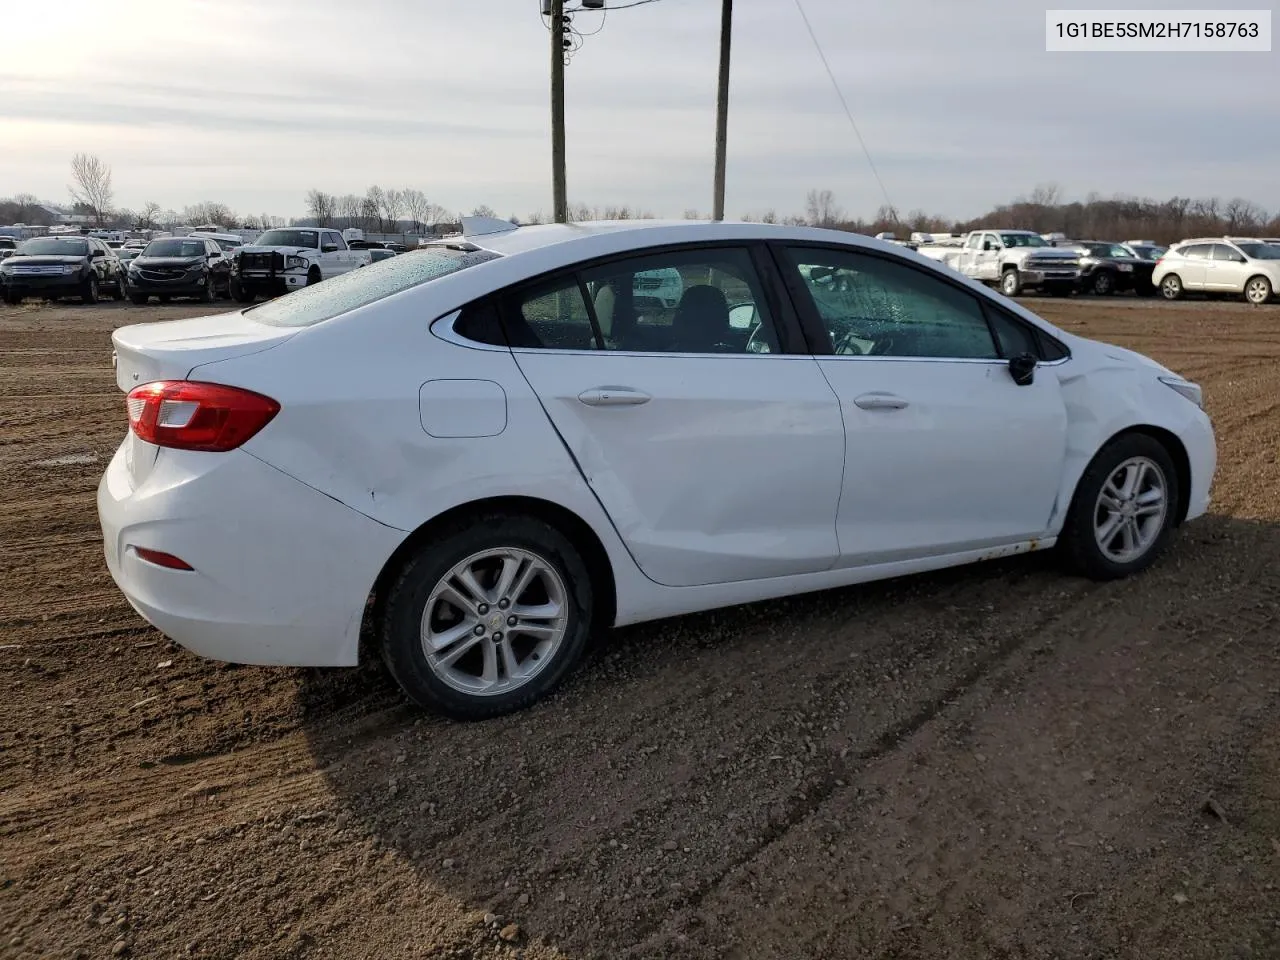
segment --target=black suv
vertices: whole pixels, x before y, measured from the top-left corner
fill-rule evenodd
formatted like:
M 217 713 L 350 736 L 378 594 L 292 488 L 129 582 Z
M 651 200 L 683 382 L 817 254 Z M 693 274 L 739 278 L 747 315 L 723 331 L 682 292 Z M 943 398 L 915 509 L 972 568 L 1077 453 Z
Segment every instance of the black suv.
M 1155 292 L 1151 282 L 1154 263 L 1140 257 L 1130 248 L 1123 244 L 1101 241 L 1059 241 L 1054 245 L 1072 250 L 1080 255 L 1081 276 L 1078 287 L 1081 292 L 1106 295 L 1131 289 L 1139 295 L 1150 295 Z
M 194 297 L 205 302 L 213 302 L 219 295 L 228 296 L 231 262 L 217 241 L 209 237 L 187 236 L 152 239 L 138 256 L 129 261 L 127 271 L 129 300 L 138 305 L 146 304 L 152 295 L 164 303 L 173 297 Z
M 38 296 L 50 301 L 65 296 L 77 296 L 85 303 L 96 303 L 103 294 L 122 301 L 126 295 L 124 273 L 120 260 L 102 241 L 94 237 L 35 237 L 22 242 L 12 256 L 0 261 L 0 293 L 7 304 L 16 305 L 26 296 Z

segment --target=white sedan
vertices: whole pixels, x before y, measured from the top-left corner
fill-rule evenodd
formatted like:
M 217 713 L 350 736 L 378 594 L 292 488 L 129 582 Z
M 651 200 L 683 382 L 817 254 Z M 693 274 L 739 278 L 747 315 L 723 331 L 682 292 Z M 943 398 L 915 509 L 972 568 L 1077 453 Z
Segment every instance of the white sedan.
M 344 666 L 358 663 L 362 620 L 371 616 L 386 665 L 413 701 L 457 718 L 482 718 L 522 708 L 565 678 L 593 632 L 609 627 L 1056 547 L 1075 570 L 1100 579 L 1127 576 L 1152 564 L 1177 525 L 1206 512 L 1217 451 L 1199 387 L 1139 354 L 1061 331 L 1008 299 L 902 247 L 842 232 L 761 224 L 631 222 L 520 227 L 479 218 L 456 237 L 232 314 L 124 327 L 113 333 L 119 387 L 126 392 L 130 431 L 101 480 L 98 502 L 109 569 L 129 601 L 155 626 L 200 656 L 253 664 Z M 683 288 L 675 308 L 635 293 L 635 275 L 677 271 Z

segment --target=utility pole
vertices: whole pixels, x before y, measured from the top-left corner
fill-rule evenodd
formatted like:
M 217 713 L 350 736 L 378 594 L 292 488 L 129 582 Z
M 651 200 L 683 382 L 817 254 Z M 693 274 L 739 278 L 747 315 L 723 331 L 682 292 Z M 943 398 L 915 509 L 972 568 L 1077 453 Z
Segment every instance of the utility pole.
M 722 0 L 722 14 L 720 38 L 719 69 L 717 100 L 713 217 L 714 221 L 722 221 L 724 217 L 727 135 L 727 120 L 729 89 L 730 51 L 732 10 L 732 0 Z
M 564 85 L 565 50 L 564 45 L 564 0 L 550 0 L 551 34 L 551 107 L 554 221 L 562 224 L 568 221 L 565 144 Z

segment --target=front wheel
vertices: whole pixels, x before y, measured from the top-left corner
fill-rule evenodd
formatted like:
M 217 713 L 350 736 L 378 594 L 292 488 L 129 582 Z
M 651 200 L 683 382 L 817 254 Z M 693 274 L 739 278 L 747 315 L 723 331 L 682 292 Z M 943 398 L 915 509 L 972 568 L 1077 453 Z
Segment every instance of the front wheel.
M 1172 301 L 1180 299 L 1183 294 L 1183 286 L 1179 276 L 1175 274 L 1169 274 L 1160 282 L 1160 291 L 1162 296 L 1165 300 Z
M 18 305 L 23 301 L 23 296 L 20 292 L 9 290 L 5 290 L 3 296 L 4 302 L 12 307 Z
M 1021 291 L 1022 286 L 1019 274 L 1016 268 L 1004 270 L 1001 278 L 1000 285 L 1000 290 L 1005 296 L 1014 297 L 1018 295 Z
M 586 646 L 593 611 L 593 591 L 586 565 L 572 543 L 554 527 L 528 516 L 489 515 L 437 535 L 405 564 L 387 595 L 381 621 L 382 655 L 390 672 L 408 696 L 420 706 L 456 719 L 484 719 L 524 708 L 547 694 L 563 680 Z
M 85 283 L 79 296 L 83 304 L 94 304 L 98 302 L 100 298 L 99 283 L 96 275 L 91 275 Z
M 1273 295 L 1273 290 L 1270 280 L 1263 276 L 1254 276 L 1246 284 L 1244 290 L 1244 297 L 1250 304 L 1259 305 L 1267 303 Z
M 199 299 L 201 303 L 212 303 L 216 300 L 214 283 L 216 282 L 211 274 L 206 276 L 205 281 L 201 288 Z
M 127 291 L 125 281 L 123 276 L 118 276 L 116 282 L 115 287 L 112 292 L 113 299 L 117 301 L 124 301 L 127 297 Z
M 1112 294 L 1114 292 L 1115 284 L 1114 278 L 1110 271 L 1100 271 L 1094 276 L 1092 284 L 1092 292 L 1096 295 L 1103 296 Z
M 1134 433 L 1121 436 L 1098 452 L 1081 477 L 1065 523 L 1060 541 L 1072 566 L 1085 575 L 1098 580 L 1116 579 L 1141 571 L 1152 564 L 1165 547 L 1174 527 L 1179 496 L 1178 477 L 1168 450 L 1152 436 Z
M 255 292 L 236 279 L 229 282 L 229 290 L 232 297 L 237 303 L 252 303 L 255 299 Z

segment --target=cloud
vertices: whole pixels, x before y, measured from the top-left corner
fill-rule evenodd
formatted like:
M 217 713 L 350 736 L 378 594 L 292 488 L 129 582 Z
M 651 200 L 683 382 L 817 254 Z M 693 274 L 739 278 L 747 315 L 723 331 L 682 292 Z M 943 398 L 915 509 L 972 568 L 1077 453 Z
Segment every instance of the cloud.
M 488 204 L 508 213 L 550 209 L 549 36 L 531 0 L 118 0 L 105 26 L 92 0 L 24 7 L 24 41 L 0 65 L 0 190 L 65 197 L 66 163 L 76 149 L 103 155 L 116 169 L 117 201 L 131 206 L 153 198 L 169 206 L 218 198 L 237 208 L 299 214 L 307 188 L 359 191 L 367 184 L 417 186 L 451 207 Z M 967 218 L 1038 183 L 1056 180 L 1070 194 L 1243 195 L 1270 208 L 1280 207 L 1273 159 L 1280 152 L 1280 129 L 1273 123 L 1274 59 L 1272 55 L 1050 54 L 1044 51 L 1044 11 L 1014 0 L 804 0 L 804 6 L 892 200 L 901 209 L 919 208 Z M 594 204 L 629 203 L 662 214 L 710 208 L 718 3 L 671 0 L 608 14 L 599 33 L 586 38 L 565 72 L 570 198 Z M 812 42 L 792 2 L 740 3 L 734 15 L 727 205 L 730 210 L 799 210 L 810 187 L 830 188 L 850 213 L 869 215 L 884 201 Z M 599 14 L 578 13 L 574 25 L 585 34 L 602 25 Z

